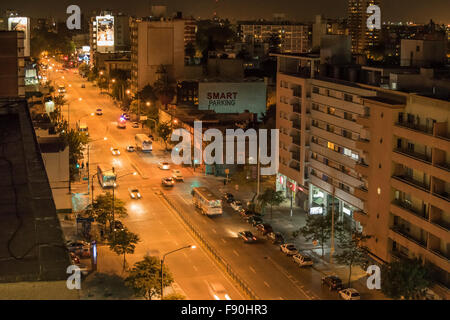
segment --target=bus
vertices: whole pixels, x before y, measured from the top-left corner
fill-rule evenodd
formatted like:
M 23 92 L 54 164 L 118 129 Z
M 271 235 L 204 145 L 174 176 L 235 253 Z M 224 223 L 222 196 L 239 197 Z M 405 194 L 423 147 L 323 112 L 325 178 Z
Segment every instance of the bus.
M 85 135 L 89 135 L 88 131 L 88 127 L 86 123 L 84 122 L 78 121 L 77 123 L 77 127 L 78 131 L 87 134 Z
M 195 187 L 192 189 L 193 203 L 196 208 L 200 210 L 201 213 L 209 216 L 222 215 L 222 200 L 218 197 L 211 193 L 209 189 L 205 187 Z
M 102 187 L 102 188 L 115 187 L 116 187 L 116 175 L 113 171 L 111 167 L 104 165 L 100 165 L 100 163 L 97 167 L 97 175 L 99 183 Z
M 141 150 L 143 152 L 151 152 L 152 150 L 152 142 L 150 138 L 147 135 L 143 134 L 136 134 L 135 139 L 136 146 L 137 150 Z

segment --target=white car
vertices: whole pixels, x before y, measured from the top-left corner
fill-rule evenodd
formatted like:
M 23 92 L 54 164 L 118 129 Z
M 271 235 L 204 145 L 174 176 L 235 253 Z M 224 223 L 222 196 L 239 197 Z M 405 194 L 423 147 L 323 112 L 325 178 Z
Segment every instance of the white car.
M 159 162 L 158 164 L 158 168 L 159 168 L 163 170 L 169 170 L 170 168 L 170 164 L 167 162 Z
M 360 300 L 360 298 L 361 298 L 359 293 L 356 289 L 352 288 L 348 288 L 346 289 L 340 290 L 339 293 L 340 297 L 345 300 Z
M 183 175 L 182 174 L 180 170 L 176 169 L 175 169 L 173 170 L 172 171 L 172 177 L 177 181 L 184 181 Z
M 134 146 L 132 145 L 128 145 L 126 148 L 127 151 L 130 152 L 134 152 L 135 150 Z
M 294 244 L 290 243 L 286 243 L 288 244 L 284 244 L 280 245 L 280 250 L 284 253 L 289 256 L 292 256 L 298 254 L 298 251 Z
M 118 148 L 115 148 L 111 147 L 110 149 L 112 153 L 112 155 L 120 155 L 120 152 Z
M 208 288 L 210 293 L 214 298 L 216 300 L 231 300 L 231 299 L 223 285 L 219 283 L 211 283 L 207 282 Z
M 312 266 L 313 264 L 313 260 L 308 256 L 300 254 L 297 254 L 293 256 L 294 263 L 295 262 L 301 267 L 308 266 Z
M 232 208 L 236 211 L 239 211 L 243 209 L 242 202 L 238 200 L 235 200 L 230 204 Z
M 166 187 L 173 187 L 175 183 L 174 179 L 171 177 L 164 177 L 166 178 L 162 178 L 162 185 Z
M 96 115 L 103 115 L 102 109 L 101 108 L 97 108 L 96 111 Z
M 129 193 L 131 198 L 134 199 L 141 199 L 142 197 L 138 189 L 139 188 L 133 187 L 129 188 L 128 189 Z

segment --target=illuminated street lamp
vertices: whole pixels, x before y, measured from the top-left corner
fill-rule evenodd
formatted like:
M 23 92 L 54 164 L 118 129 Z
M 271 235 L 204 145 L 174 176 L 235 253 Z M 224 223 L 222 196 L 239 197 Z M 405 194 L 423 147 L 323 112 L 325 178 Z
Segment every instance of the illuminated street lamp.
M 160 273 L 161 279 L 161 300 L 163 300 L 163 270 L 165 258 L 170 254 L 174 253 L 181 250 L 191 248 L 189 249 L 194 249 L 197 247 L 194 245 L 188 245 L 169 252 L 163 255 L 162 259 L 161 260 L 161 269 Z

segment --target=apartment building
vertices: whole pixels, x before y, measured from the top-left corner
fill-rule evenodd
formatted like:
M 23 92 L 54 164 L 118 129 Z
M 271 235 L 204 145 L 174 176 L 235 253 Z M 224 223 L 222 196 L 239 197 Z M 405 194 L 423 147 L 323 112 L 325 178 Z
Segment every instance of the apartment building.
M 311 27 L 307 25 L 289 22 L 251 21 L 244 21 L 240 22 L 240 31 L 241 40 L 252 45 L 264 43 L 268 43 L 271 37 L 275 36 L 279 37 L 280 42 L 279 46 L 282 53 L 308 53 L 311 49 Z
M 133 92 L 139 91 L 147 84 L 153 85 L 159 76 L 157 72 L 161 65 L 165 66 L 170 80 L 174 81 L 181 78 L 184 74 L 185 56 L 185 48 L 188 43 L 194 41 L 195 37 L 195 21 L 187 19 L 168 19 L 164 20 L 140 19 L 133 19 L 130 21 L 131 31 L 131 61 L 132 65 L 131 76 L 131 85 Z
M 372 5 L 376 5 L 380 6 L 380 0 L 348 0 L 348 24 L 349 32 L 352 38 L 352 52 L 358 54 L 364 53 L 365 49 L 375 46 L 379 43 L 380 37 L 380 30 L 376 29 L 370 30 L 367 27 L 367 19 L 371 15 L 367 13 L 367 8 Z
M 25 47 L 24 49 L 25 33 L 22 31 L 0 31 L 0 64 L 2 67 L 0 70 L 0 82 L 3 84 L 0 87 L 0 97 L 6 98 L 17 97 L 25 97 L 25 64 L 24 55 Z
M 450 115 L 450 103 L 436 96 L 430 97 L 322 77 L 315 70 L 319 62 L 314 57 L 277 55 L 278 59 L 277 86 L 277 113 L 276 124 L 280 131 L 279 156 L 279 171 L 277 177 L 277 190 L 283 190 L 310 214 L 334 213 L 337 219 L 372 236 L 368 244 L 373 259 L 381 263 L 391 261 L 399 256 L 419 257 L 435 269 L 436 291 L 442 297 L 449 298 L 450 246 L 450 144 L 448 122 Z

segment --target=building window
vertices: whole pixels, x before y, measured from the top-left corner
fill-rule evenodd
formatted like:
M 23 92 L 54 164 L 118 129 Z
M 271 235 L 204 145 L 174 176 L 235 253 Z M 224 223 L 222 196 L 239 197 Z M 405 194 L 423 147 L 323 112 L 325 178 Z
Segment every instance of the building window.
M 334 115 L 336 110 L 336 109 L 332 107 L 328 107 L 327 110 L 328 114 Z
M 331 142 L 328 142 L 327 147 L 332 150 L 336 149 L 335 148 L 335 144 Z
M 353 102 L 353 96 L 348 94 L 344 94 L 344 100 L 349 102 Z
M 313 93 L 318 94 L 319 94 L 319 88 L 317 87 L 313 87 L 313 91 L 312 89 Z

